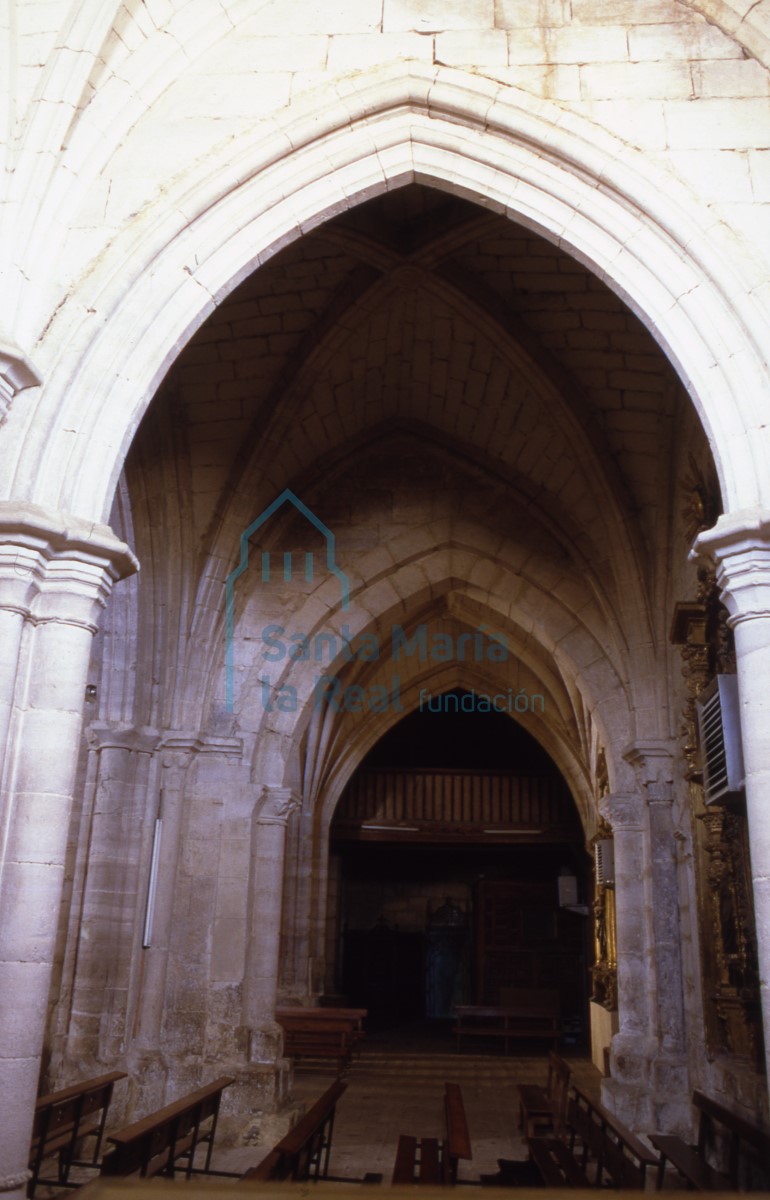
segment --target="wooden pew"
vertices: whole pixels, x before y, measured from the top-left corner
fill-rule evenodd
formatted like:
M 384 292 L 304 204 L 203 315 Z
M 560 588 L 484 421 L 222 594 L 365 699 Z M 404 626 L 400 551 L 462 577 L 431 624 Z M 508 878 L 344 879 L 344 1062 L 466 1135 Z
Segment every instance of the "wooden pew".
M 348 1067 L 355 1047 L 364 1035 L 363 1022 L 368 1010 L 330 1007 L 296 1007 L 277 1007 L 274 1018 L 284 1031 L 284 1054 L 291 1058 L 311 1057 L 316 1058 L 330 1058 L 337 1061 L 338 1075 L 342 1075 Z
M 770 1187 L 770 1134 L 728 1109 L 697 1089 L 692 1095 L 692 1103 L 699 1113 L 698 1137 L 693 1147 L 677 1137 L 654 1134 L 649 1138 L 660 1153 L 660 1163 L 657 1180 L 657 1189 L 662 1190 L 666 1163 L 670 1162 L 684 1179 L 688 1188 L 702 1191 L 761 1190 Z M 707 1153 L 721 1139 L 725 1152 L 726 1170 L 717 1169 L 708 1162 Z
M 234 1081 L 234 1077 L 222 1076 L 204 1087 L 107 1137 L 115 1148 L 102 1159 L 101 1175 L 126 1176 L 136 1174 L 146 1177 L 164 1173 L 173 1177 L 178 1159 L 187 1158 L 185 1171 L 187 1179 L 194 1173 L 213 1173 L 210 1166 L 222 1091 Z M 194 1158 L 197 1148 L 208 1146 L 203 1168 L 194 1167 Z
M 251 1169 L 241 1177 L 241 1181 L 302 1181 L 327 1178 L 337 1100 L 347 1088 L 347 1084 L 338 1079 L 257 1166 Z
M 520 1103 L 519 1112 L 519 1123 L 525 1138 L 530 1139 L 552 1132 L 559 1136 L 565 1117 L 571 1069 L 568 1063 L 552 1050 L 549 1054 L 547 1082 L 545 1086 L 525 1084 L 518 1085 Z
M 29 1161 L 30 1177 L 27 1186 L 27 1196 L 33 1197 L 38 1183 L 62 1187 L 77 1187 L 69 1179 L 69 1172 L 73 1165 L 97 1168 L 107 1116 L 115 1082 L 126 1077 L 126 1072 L 115 1071 L 79 1083 L 41 1097 L 36 1101 Z M 44 1159 L 58 1155 L 58 1168 L 56 1178 L 43 1178 L 40 1173 Z M 86 1137 L 95 1137 L 91 1158 L 75 1158 L 77 1146 Z
M 592 1159 L 594 1163 L 594 1178 L 597 1186 L 603 1185 L 605 1173 L 614 1186 L 632 1189 L 645 1189 L 647 1169 L 659 1166 L 659 1156 L 646 1145 L 611 1112 L 575 1087 L 568 1103 L 566 1124 L 569 1131 L 569 1146 L 574 1153 L 577 1137 L 581 1141 L 583 1149 L 582 1166 Z
M 587 1175 L 564 1142 L 555 1138 L 534 1138 L 530 1143 L 530 1158 L 537 1168 L 546 1187 L 553 1188 L 591 1188 L 591 1183 Z
M 651 1151 L 610 1112 L 575 1088 L 568 1100 L 561 1138 L 532 1138 L 529 1143 L 531 1159 L 537 1166 L 544 1184 L 549 1187 L 612 1187 L 625 1190 L 645 1190 L 647 1166 L 658 1165 L 658 1157 Z
M 456 1185 L 459 1159 L 472 1159 L 471 1144 L 460 1086 L 453 1083 L 444 1083 L 444 1139 L 428 1138 L 419 1139 L 410 1135 L 399 1136 L 397 1152 L 391 1183 L 395 1185 Z
M 503 1042 L 504 1052 L 509 1053 L 511 1040 L 546 1040 L 551 1042 L 552 1048 L 556 1051 L 561 1035 L 561 1027 L 558 991 L 549 989 L 506 989 L 503 995 L 504 1002 L 498 1005 L 459 1005 L 455 1007 L 455 1031 L 458 1053 L 465 1038 L 494 1038 Z

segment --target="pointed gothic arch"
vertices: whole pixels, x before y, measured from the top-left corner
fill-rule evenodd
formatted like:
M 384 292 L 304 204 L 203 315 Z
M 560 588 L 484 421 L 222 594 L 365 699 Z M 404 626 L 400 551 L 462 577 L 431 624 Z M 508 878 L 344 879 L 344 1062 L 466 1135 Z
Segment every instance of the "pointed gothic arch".
M 235 152 L 228 144 L 169 189 L 142 218 L 119 235 L 71 296 L 65 347 L 59 348 L 37 400 L 36 437 L 18 440 L 15 472 L 9 472 L 9 491 L 42 505 L 105 520 L 128 445 L 151 398 L 180 349 L 226 294 L 276 251 L 335 213 L 403 183 L 417 181 L 467 197 L 535 230 L 585 263 L 625 299 L 674 362 L 709 436 L 728 509 L 767 502 L 770 491 L 770 445 L 760 412 L 770 390 L 761 349 L 763 316 L 742 250 L 719 231 L 690 191 L 587 122 L 543 101 L 534 115 L 530 98 L 519 106 L 515 91 L 462 72 L 413 64 L 372 72 L 342 98 L 309 96 L 271 120 L 265 135 Z M 49 324 L 51 339 L 61 339 L 60 317 Z M 46 370 L 48 353 L 43 339 L 38 357 Z

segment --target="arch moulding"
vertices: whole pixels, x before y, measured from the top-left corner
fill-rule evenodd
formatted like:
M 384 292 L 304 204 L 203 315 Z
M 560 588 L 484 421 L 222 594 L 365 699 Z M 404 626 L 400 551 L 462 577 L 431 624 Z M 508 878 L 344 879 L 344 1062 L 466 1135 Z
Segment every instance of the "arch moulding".
M 761 350 L 762 308 L 750 288 L 751 264 L 684 183 L 660 172 L 651 162 L 598 127 L 551 104 L 463 72 L 410 63 L 339 83 L 336 97 L 312 95 L 283 111 L 248 146 L 220 148 L 129 225 L 82 280 L 34 353 L 48 379 L 39 393 L 34 439 L 26 417 L 5 431 L 19 434 L 15 469 L 8 470 L 8 495 L 105 521 L 127 448 L 151 397 L 185 342 L 227 294 L 273 253 L 330 217 L 384 191 L 416 181 L 461 195 L 535 230 L 588 265 L 628 302 L 672 359 L 695 404 L 712 445 L 727 509 L 770 503 L 770 429 L 762 428 L 770 392 Z

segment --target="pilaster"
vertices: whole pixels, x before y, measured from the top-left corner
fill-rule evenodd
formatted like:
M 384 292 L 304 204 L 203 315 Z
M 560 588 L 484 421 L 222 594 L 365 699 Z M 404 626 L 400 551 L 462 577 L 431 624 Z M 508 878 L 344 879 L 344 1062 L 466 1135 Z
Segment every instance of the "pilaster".
M 25 1171 L 40 1064 L 63 878 L 63 868 L 78 753 L 85 685 L 93 632 L 114 583 L 138 565 L 131 552 L 106 529 L 27 505 L 0 504 L 0 631 L 8 636 L 0 653 L 0 730 L 4 768 L 1 793 L 4 840 L 0 879 L 0 982 L 3 994 L 19 998 L 0 1012 L 0 1074 L 3 1093 L 15 1099 L 0 1132 L 0 1175 L 10 1196 L 24 1193 L 15 1182 Z
M 290 788 L 269 786 L 264 787 L 255 804 L 252 819 L 252 871 L 249 893 L 250 922 L 244 991 L 243 1023 L 249 1031 L 249 1060 L 253 1062 L 272 1063 L 282 1055 L 282 1034 L 274 1019 L 278 982 L 281 919 L 283 896 L 286 829 L 290 815 L 299 804 L 299 799 Z
M 746 803 L 759 963 L 760 988 L 767 1072 L 770 1081 L 770 687 L 770 514 L 767 510 L 750 509 L 721 516 L 713 529 L 701 533 L 696 540 L 693 556 L 708 556 L 716 566 L 717 581 L 734 635 L 740 706 L 740 718 L 745 774 Z
M 91 783 L 84 800 L 73 889 L 83 900 L 71 913 L 64 974 L 70 980 L 71 1004 L 61 1020 L 62 1032 L 57 1058 L 95 1075 L 100 1063 L 118 1064 L 126 1048 L 130 983 L 137 917 L 143 906 L 141 883 L 146 797 L 153 756 L 159 742 L 158 730 L 105 723 L 91 723 L 86 732 L 92 764 L 88 773 Z
M 691 1089 L 687 1066 L 677 847 L 673 817 L 676 748 L 672 742 L 662 739 L 636 742 L 625 749 L 624 758 L 635 770 L 644 804 L 646 821 L 645 906 L 644 925 L 647 947 L 651 1055 L 649 1063 L 648 1092 L 650 1128 L 689 1136 L 691 1122 L 690 1109 L 687 1098 Z
M 647 941 L 645 929 L 645 814 L 642 796 L 631 793 L 609 793 L 599 800 L 600 813 L 612 827 L 614 844 L 618 975 L 618 1010 L 619 1028 L 611 1043 L 611 1078 L 603 1081 L 602 1092 L 608 1103 L 632 1127 L 641 1129 L 649 1118 L 648 1095 L 649 1069 L 653 1048 L 649 1000 Z

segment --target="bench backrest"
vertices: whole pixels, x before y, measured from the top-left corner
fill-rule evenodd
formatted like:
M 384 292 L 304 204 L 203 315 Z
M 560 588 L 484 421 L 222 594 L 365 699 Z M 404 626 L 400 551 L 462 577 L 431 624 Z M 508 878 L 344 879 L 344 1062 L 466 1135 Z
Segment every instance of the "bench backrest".
M 113 1083 L 127 1077 L 126 1072 L 114 1071 L 107 1074 L 73 1084 L 38 1098 L 35 1104 L 36 1113 L 53 1103 L 84 1095 L 85 1093 L 98 1092 L 106 1088 L 110 1096 Z
M 244 1174 L 241 1181 L 295 1180 L 300 1181 L 325 1177 L 328 1171 L 328 1163 L 337 1101 L 347 1088 L 347 1083 L 337 1080 L 279 1142 L 262 1162 Z
M 538 1015 L 550 1016 L 559 1014 L 560 1008 L 560 1002 L 559 991 L 551 989 L 504 988 L 499 989 L 499 1002 L 503 1007 L 525 1011 L 533 1011 Z
M 459 1159 L 471 1159 L 472 1155 L 469 1131 L 460 1086 L 454 1083 L 445 1083 L 444 1094 L 445 1120 L 445 1135 L 442 1159 L 442 1176 L 445 1183 L 456 1184 Z
M 756 1166 L 765 1177 L 759 1181 L 766 1186 L 770 1179 L 770 1135 L 743 1117 L 731 1111 L 704 1093 L 695 1090 L 692 1097 L 693 1106 L 699 1110 L 698 1150 L 703 1156 L 710 1138 L 717 1132 L 713 1127 L 718 1124 L 725 1131 L 728 1142 L 728 1155 L 727 1172 L 734 1188 L 744 1187 L 746 1181 L 740 1178 L 742 1166 L 750 1172 Z M 744 1146 L 751 1149 L 748 1154 L 741 1153 Z
M 330 1029 L 343 1030 L 355 1036 L 363 1036 L 363 1021 L 367 1014 L 367 1010 L 357 1009 L 302 1007 L 280 1007 L 275 1010 L 275 1020 L 285 1029 L 319 1030 Z
M 183 1139 L 193 1136 L 194 1140 L 202 1123 L 210 1118 L 216 1123 L 222 1091 L 234 1081 L 234 1077 L 223 1076 L 202 1088 L 118 1131 L 109 1135 L 107 1140 L 114 1144 L 114 1149 L 104 1156 L 101 1171 L 103 1175 L 122 1176 L 138 1173 L 145 1177 L 165 1168 L 172 1169 L 176 1150 Z
M 640 1138 L 599 1102 L 591 1099 L 578 1088 L 573 1087 L 574 1095 L 578 1103 L 590 1109 L 602 1125 L 612 1131 L 618 1141 L 623 1143 L 628 1153 L 644 1166 L 657 1166 L 659 1161 L 656 1153 L 642 1142 Z
M 566 1116 L 571 1070 L 569 1063 L 553 1051 L 549 1052 L 548 1075 L 546 1090 L 551 1105 L 553 1121 L 553 1129 L 556 1136 L 561 1136 Z
M 320 1020 L 328 1019 L 332 1020 L 337 1017 L 345 1018 L 360 1026 L 368 1014 L 368 1010 L 360 1008 L 352 1008 L 329 1006 L 278 1006 L 275 1011 L 276 1020 L 279 1021 L 283 1018 L 288 1018 L 311 1015 Z
M 31 1173 L 30 1194 L 34 1194 L 44 1158 L 56 1152 L 61 1156 L 60 1175 L 63 1170 L 65 1179 L 68 1170 L 67 1163 L 72 1161 L 77 1143 L 88 1133 L 97 1137 L 92 1160 L 95 1165 L 101 1146 L 104 1128 L 115 1082 L 126 1077 L 126 1072 L 116 1071 L 75 1084 L 38 1098 L 36 1102 L 29 1162 Z M 96 1113 L 102 1113 L 101 1119 L 95 1119 Z
M 607 1174 L 615 1187 L 638 1189 L 644 1189 L 646 1168 L 658 1164 L 658 1157 L 631 1131 L 597 1101 L 593 1100 L 575 1086 L 569 1102 L 567 1112 L 567 1124 L 572 1134 L 572 1145 L 576 1133 L 584 1147 L 584 1163 L 589 1154 L 596 1160 L 596 1185 L 601 1183 L 603 1173 Z

